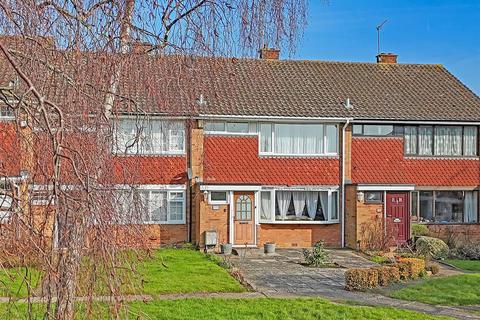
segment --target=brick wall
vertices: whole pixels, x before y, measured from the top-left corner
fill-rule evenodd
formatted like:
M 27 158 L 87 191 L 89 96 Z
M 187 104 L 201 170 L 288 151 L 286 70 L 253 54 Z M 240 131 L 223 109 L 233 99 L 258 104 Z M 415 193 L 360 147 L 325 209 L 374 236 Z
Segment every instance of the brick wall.
M 357 190 L 355 185 L 347 185 L 345 188 L 346 199 L 345 210 L 345 246 L 352 248 L 356 248 L 357 236 L 357 205 L 356 190 Z
M 216 231 L 217 235 L 217 244 L 225 243 L 229 243 L 229 205 L 226 204 L 222 205 L 211 205 L 206 201 L 202 199 L 199 203 L 200 212 L 199 221 L 199 228 L 198 237 L 197 241 L 202 248 L 205 245 L 204 238 L 205 231 Z
M 324 240 L 326 245 L 332 247 L 341 247 L 341 224 L 315 225 L 289 224 L 288 225 L 274 224 L 260 224 L 257 231 L 258 247 L 263 246 L 264 243 L 269 242 L 275 242 L 278 247 L 310 247 L 320 240 Z
M 427 225 L 431 236 L 435 237 L 440 238 L 449 243 L 453 242 L 458 244 L 461 243 L 476 242 L 480 242 L 480 224 L 447 224 L 443 225 L 434 224 L 430 225 Z

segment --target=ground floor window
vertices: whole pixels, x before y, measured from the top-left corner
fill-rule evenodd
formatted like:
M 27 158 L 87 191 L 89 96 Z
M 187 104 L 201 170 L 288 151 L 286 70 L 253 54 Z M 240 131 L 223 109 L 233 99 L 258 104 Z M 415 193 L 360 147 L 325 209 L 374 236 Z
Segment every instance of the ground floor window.
M 14 207 L 14 199 L 13 190 L 12 186 L 6 178 L 0 178 L 0 222 L 3 220 L 9 219 L 11 214 Z
M 308 191 L 286 190 L 274 190 L 270 191 L 260 191 L 260 215 L 261 221 L 267 222 L 282 221 L 315 221 L 334 222 L 338 221 L 338 191 L 334 190 L 324 191 Z
M 119 191 L 119 195 L 117 200 L 118 204 L 119 222 L 122 223 L 169 224 L 181 224 L 185 223 L 185 190 L 179 190 L 135 189 Z
M 428 223 L 474 223 L 478 222 L 478 191 L 470 191 L 440 190 L 438 191 L 418 191 L 412 192 L 412 215 L 416 217 L 418 221 Z

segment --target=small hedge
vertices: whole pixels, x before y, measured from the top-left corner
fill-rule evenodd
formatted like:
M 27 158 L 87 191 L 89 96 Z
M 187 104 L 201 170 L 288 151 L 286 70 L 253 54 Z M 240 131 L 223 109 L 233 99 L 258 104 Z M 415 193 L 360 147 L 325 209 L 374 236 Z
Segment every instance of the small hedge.
M 448 256 L 449 252 L 449 248 L 445 242 L 440 239 L 435 238 L 431 237 L 422 236 L 416 241 L 415 246 L 418 254 L 425 256 L 427 258 L 440 259 L 444 259 Z
M 345 289 L 349 291 L 363 291 L 367 289 L 371 289 L 375 288 L 379 286 L 378 271 L 374 268 L 367 268 L 363 269 L 348 269 L 345 274 L 345 280 L 346 284 Z
M 400 264 L 405 264 L 406 266 L 405 275 L 408 276 L 404 279 L 416 279 L 420 276 L 425 272 L 425 266 L 426 268 L 425 260 L 416 258 L 399 258 L 398 260 Z
M 395 267 L 391 266 L 384 266 L 380 267 L 374 267 L 377 271 L 378 277 L 378 284 L 381 286 L 388 286 L 393 283 L 396 283 L 400 281 L 400 276 L 399 269 Z
M 438 265 L 434 264 L 428 264 L 425 269 L 427 270 L 425 271 L 429 271 L 433 274 L 431 275 L 435 275 L 439 273 L 440 269 Z

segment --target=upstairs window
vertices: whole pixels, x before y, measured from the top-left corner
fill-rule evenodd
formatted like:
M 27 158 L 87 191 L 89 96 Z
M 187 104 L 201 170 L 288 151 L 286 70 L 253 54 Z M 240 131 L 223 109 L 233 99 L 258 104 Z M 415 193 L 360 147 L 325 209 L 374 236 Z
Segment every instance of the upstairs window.
M 252 123 L 246 122 L 234 122 L 228 121 L 230 122 L 220 121 L 207 121 L 204 125 L 205 132 L 210 133 L 218 133 L 247 134 L 254 131 L 251 127 Z
M 165 154 L 183 154 L 185 149 L 185 129 L 183 121 L 177 121 L 154 119 L 120 119 L 116 126 L 116 153 L 148 155 Z
M 1 105 L 0 108 L 0 120 L 10 120 L 14 119 L 14 110 L 10 107 L 7 105 Z
M 353 135 L 362 136 L 398 136 L 403 134 L 403 126 L 391 125 L 364 124 L 354 124 L 353 127 Z
M 471 126 L 405 126 L 404 142 L 405 154 L 408 155 L 431 156 L 476 156 L 478 143 L 477 134 L 477 127 Z
M 334 155 L 338 153 L 338 130 L 336 125 L 332 124 L 276 124 L 262 123 L 259 130 L 260 138 L 260 154 L 291 155 Z

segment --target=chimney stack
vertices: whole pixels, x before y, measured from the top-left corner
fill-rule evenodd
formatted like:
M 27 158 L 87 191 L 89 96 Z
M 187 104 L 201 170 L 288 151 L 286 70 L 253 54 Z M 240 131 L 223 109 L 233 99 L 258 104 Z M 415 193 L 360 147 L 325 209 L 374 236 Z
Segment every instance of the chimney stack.
M 264 46 L 261 50 L 260 48 L 260 59 L 273 60 L 279 60 L 280 50 L 278 49 L 270 48 L 265 45 Z
M 390 64 L 396 64 L 397 62 L 397 55 L 392 53 L 381 53 L 376 56 L 377 60 L 377 63 Z

